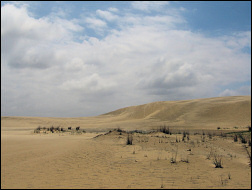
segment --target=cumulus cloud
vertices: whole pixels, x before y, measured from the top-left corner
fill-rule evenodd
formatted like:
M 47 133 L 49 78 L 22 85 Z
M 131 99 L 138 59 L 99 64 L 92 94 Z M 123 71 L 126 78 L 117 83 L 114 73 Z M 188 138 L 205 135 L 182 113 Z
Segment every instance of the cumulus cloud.
M 156 101 L 199 98 L 223 95 L 235 95 L 241 93 L 245 95 L 251 91 L 246 87 L 236 90 L 224 89 L 220 94 L 216 93 L 222 86 L 229 85 L 235 82 L 245 82 L 251 79 L 251 55 L 241 50 L 246 47 L 251 47 L 251 31 L 238 32 L 228 36 L 214 37 L 207 37 L 199 33 L 178 29 L 180 24 L 186 23 L 186 19 L 179 15 L 169 15 L 163 14 L 145 15 L 127 12 L 118 14 L 118 9 L 112 8 L 105 10 L 97 9 L 95 13 L 84 18 L 72 20 L 50 15 L 35 19 L 29 12 L 27 7 L 10 4 L 5 4 L 1 9 L 2 22 L 1 26 L 2 78 L 1 92 L 2 96 L 1 100 L 3 113 L 11 115 L 54 116 L 71 117 L 97 115 L 123 107 Z M 132 6 L 136 9 L 140 9 L 144 11 L 157 10 L 168 4 L 167 2 L 133 2 Z M 99 38 L 88 36 L 85 32 L 87 27 L 97 32 L 102 32 L 106 29 L 109 33 Z M 77 33 L 83 37 L 81 42 L 74 40 Z M 117 26 L 110 30 L 107 22 L 110 22 Z
M 62 43 L 64 41 L 71 41 L 73 38 L 73 32 L 77 32 L 83 29 L 80 25 L 76 24 L 73 22 L 56 17 L 52 18 L 48 17 L 36 19 L 28 15 L 28 12 L 26 6 L 22 6 L 19 8 L 11 4 L 7 4 L 0 8 L 2 12 L 1 17 L 1 39 L 3 43 L 1 43 L 2 52 L 4 55 L 6 60 L 10 66 L 23 68 L 27 67 L 42 68 L 46 68 L 50 66 L 55 60 L 55 46 Z

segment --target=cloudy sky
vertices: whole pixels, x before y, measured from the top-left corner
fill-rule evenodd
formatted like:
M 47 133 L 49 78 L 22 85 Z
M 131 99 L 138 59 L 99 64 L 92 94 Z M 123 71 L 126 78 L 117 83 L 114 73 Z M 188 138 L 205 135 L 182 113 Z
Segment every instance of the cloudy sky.
M 137 105 L 158 101 L 181 100 L 224 96 L 251 95 L 251 2 L 232 1 L 214 2 L 164 2 L 129 2 L 123 1 L 99 2 L 49 1 L 45 2 L 39 1 L 29 2 L 1 1 L 1 116 L 8 116 L 75 117 L 88 116 L 94 116 L 128 106 Z

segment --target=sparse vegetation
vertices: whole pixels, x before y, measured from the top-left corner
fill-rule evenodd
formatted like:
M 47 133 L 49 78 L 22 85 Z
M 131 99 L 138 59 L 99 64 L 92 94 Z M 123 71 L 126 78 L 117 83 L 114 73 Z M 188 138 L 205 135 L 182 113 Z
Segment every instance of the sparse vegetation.
M 189 163 L 188 155 L 186 159 L 181 159 L 181 162 Z
M 166 134 L 170 134 L 171 136 L 171 132 L 169 128 L 170 127 L 163 126 L 161 127 L 160 127 L 159 131 L 165 133 Z
M 237 142 L 238 141 L 238 137 L 235 133 L 234 138 L 234 142 Z
M 52 126 L 47 128 L 48 127 L 44 127 L 38 126 L 34 131 L 34 133 L 39 133 L 43 132 L 45 135 L 47 130 L 47 132 L 49 132 L 53 133 L 58 132 L 56 133 L 62 132 L 60 133 L 67 132 L 70 130 L 71 130 L 71 133 L 74 134 L 74 131 L 72 131 L 72 127 L 68 127 L 68 131 L 66 130 L 62 127 L 58 126 L 56 127 Z M 87 132 L 83 129 L 84 130 L 80 130 L 80 127 L 76 127 L 76 133 L 80 134 L 81 133 L 85 133 Z
M 127 138 L 126 145 L 132 145 L 133 141 L 133 136 L 128 134 Z
M 245 149 L 249 158 L 249 165 L 251 168 L 251 151 L 250 153 L 246 147 L 245 148 Z
M 177 155 L 178 150 L 178 146 L 177 146 L 175 154 L 175 156 L 173 155 L 171 159 L 171 163 L 176 163 Z
M 123 130 L 119 128 L 117 128 L 116 131 L 121 133 L 122 131 L 123 133 Z
M 246 144 L 247 142 L 246 138 L 241 134 L 239 134 L 239 137 L 241 141 L 241 143 Z
M 228 178 L 229 179 L 231 179 L 231 175 L 229 171 Z
M 215 166 L 215 168 L 223 168 L 222 163 L 222 158 L 218 155 L 214 154 L 214 158 L 213 162 Z
M 248 131 L 251 132 L 251 126 L 248 126 Z

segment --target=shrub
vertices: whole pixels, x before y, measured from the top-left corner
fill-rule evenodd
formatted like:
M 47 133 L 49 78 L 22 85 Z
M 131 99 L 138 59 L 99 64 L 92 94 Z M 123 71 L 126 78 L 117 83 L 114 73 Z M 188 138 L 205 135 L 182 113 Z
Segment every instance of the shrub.
M 186 132 L 184 130 L 183 134 L 183 138 L 187 137 L 186 136 Z
M 171 159 L 171 163 L 176 163 L 176 157 L 172 157 Z
M 221 157 L 216 155 L 214 155 L 214 159 L 213 162 L 215 166 L 215 168 L 223 168 L 222 163 Z
M 248 129 L 250 133 L 251 131 L 251 126 L 248 126 Z
M 59 126 L 55 128 L 56 131 L 60 131 L 60 126 Z
M 181 159 L 181 162 L 189 163 L 188 155 L 186 159 Z
M 119 128 L 117 128 L 116 131 L 119 132 L 123 132 L 123 130 Z
M 189 135 L 188 133 L 187 135 L 187 141 L 189 141 L 190 140 Z
M 53 134 L 54 130 L 54 127 L 52 126 L 51 125 L 50 130 Z
M 169 127 L 163 126 L 164 127 L 160 127 L 159 131 L 164 133 L 167 134 L 171 134 L 170 129 L 169 131 Z
M 171 161 L 171 163 L 176 163 L 177 154 L 178 150 L 178 146 L 177 145 L 175 156 L 172 156 Z
M 250 160 L 249 165 L 251 168 L 251 152 L 250 154 L 246 147 L 245 146 L 245 149 L 247 153 Z
M 246 144 L 247 142 L 247 140 L 242 136 L 244 135 L 240 134 L 239 137 L 242 143 Z
M 234 142 L 237 142 L 238 141 L 238 137 L 235 133 L 234 140 Z
M 126 143 L 126 145 L 132 145 L 133 139 L 132 135 L 130 136 L 128 135 Z

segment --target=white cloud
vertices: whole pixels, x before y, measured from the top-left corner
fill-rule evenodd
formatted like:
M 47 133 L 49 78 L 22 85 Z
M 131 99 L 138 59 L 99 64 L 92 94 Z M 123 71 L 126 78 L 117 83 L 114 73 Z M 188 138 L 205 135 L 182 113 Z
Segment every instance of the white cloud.
M 158 11 L 165 6 L 169 4 L 169 2 L 167 1 L 133 1 L 132 3 L 132 7 L 135 9 L 143 11 L 148 11 L 146 12 L 150 11 L 155 10 L 153 11 Z
M 116 14 L 119 10 L 118 9 L 114 7 L 111 7 L 107 10 L 111 12 L 116 12 Z
M 251 86 L 242 86 L 239 88 L 234 90 L 226 89 L 219 94 L 219 96 L 232 96 L 247 95 L 251 95 Z
M 216 96 L 220 95 L 245 94 L 251 91 L 250 87 L 242 87 L 237 90 L 225 90 L 219 94 L 214 93 L 224 85 L 229 85 L 235 82 L 243 83 L 251 79 L 251 55 L 241 50 L 245 47 L 251 47 L 251 32 L 241 32 L 228 36 L 214 38 L 206 37 L 201 34 L 179 29 L 176 25 L 187 22 L 181 15 L 169 15 L 157 14 L 152 16 L 126 12 L 115 15 L 110 8 L 109 11 L 97 10 L 94 15 L 85 18 L 83 23 L 79 20 L 69 20 L 50 15 L 36 19 L 31 16 L 25 7 L 18 7 L 7 4 L 1 7 L 2 20 L 1 25 L 1 61 L 1 77 L 2 81 L 1 90 L 3 104 L 2 105 L 4 113 L 18 115 L 26 114 L 27 115 L 76 117 L 101 114 L 121 107 L 163 100 L 187 99 Z M 100 39 L 93 37 L 85 36 L 84 26 L 92 28 L 97 32 L 110 31 L 107 35 Z M 76 32 L 82 32 L 83 37 L 82 43 L 74 41 Z M 113 22 L 117 26 L 111 30 L 105 21 L 100 19 Z M 145 10 L 150 10 L 151 6 L 147 3 Z M 156 7 L 162 8 L 161 4 Z
M 92 28 L 99 27 L 106 27 L 106 22 L 103 21 L 99 19 L 93 18 L 86 18 L 86 23 L 90 24 L 91 29 Z
M 108 11 L 103 11 L 99 9 L 99 10 L 96 11 L 96 14 L 102 18 L 103 18 L 109 21 L 113 21 L 119 18 L 117 17 L 119 16 L 112 14 L 114 13 L 112 13 Z
M 85 20 L 86 24 L 87 22 L 87 27 L 93 29 L 97 34 L 102 35 L 103 35 L 105 28 L 106 30 L 107 25 L 108 24 L 104 21 L 100 19 L 93 17 L 87 17 Z
M 2 51 L 5 55 L 5 58 L 10 66 L 23 68 L 26 67 L 33 67 L 46 68 L 54 61 L 55 48 L 56 44 L 60 44 L 66 42 L 72 41 L 74 37 L 74 32 L 78 32 L 84 29 L 79 25 L 74 23 L 74 21 L 65 20 L 57 17 L 52 18 L 48 17 L 37 19 L 33 18 L 29 16 L 26 7 L 22 7 L 18 8 L 11 4 L 7 4 L 0 8 L 2 12 L 1 29 L 1 39 L 3 43 L 1 43 Z

